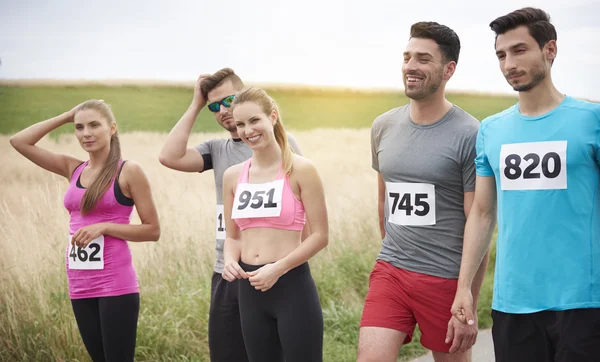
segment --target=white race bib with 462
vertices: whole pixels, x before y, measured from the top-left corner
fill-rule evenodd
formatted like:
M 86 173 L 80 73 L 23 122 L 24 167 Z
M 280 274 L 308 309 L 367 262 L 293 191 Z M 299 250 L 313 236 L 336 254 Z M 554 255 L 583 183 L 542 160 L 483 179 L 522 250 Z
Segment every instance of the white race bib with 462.
M 271 182 L 259 184 L 254 184 L 244 183 L 238 184 L 232 210 L 232 219 L 241 218 L 279 217 L 281 213 L 281 205 L 284 181 L 284 179 Z
M 527 143 L 505 144 L 501 146 L 500 155 L 500 165 L 499 165 L 501 185 L 501 190 L 540 190 L 563 189 L 567 189 L 567 141 L 550 141 L 546 142 L 533 142 Z
M 72 235 L 69 235 L 68 242 L 69 240 L 69 246 L 68 265 L 69 269 L 97 270 L 104 269 L 104 237 L 103 235 L 91 241 L 85 249 L 76 245 L 71 245 Z
M 389 222 L 400 225 L 436 225 L 435 200 L 435 186 L 431 184 L 419 183 L 398 183 L 386 182 L 386 193 L 389 213 L 388 220 Z

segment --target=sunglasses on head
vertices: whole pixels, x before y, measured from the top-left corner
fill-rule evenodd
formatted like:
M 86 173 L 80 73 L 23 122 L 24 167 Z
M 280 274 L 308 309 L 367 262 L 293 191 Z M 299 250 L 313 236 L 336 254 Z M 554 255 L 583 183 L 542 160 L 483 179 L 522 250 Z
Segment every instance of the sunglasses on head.
M 209 104 L 208 107 L 210 111 L 215 113 L 220 111 L 220 106 L 222 105 L 228 109 L 231 105 L 235 97 L 234 95 L 229 95 L 231 96 L 226 97 L 219 101 L 215 102 Z

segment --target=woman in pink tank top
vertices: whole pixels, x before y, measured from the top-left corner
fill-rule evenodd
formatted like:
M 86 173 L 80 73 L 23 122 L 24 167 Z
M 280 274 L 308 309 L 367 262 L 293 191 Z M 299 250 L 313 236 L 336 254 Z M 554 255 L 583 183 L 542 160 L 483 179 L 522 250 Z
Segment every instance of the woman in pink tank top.
M 250 362 L 277 361 L 296 362 L 322 362 L 323 334 L 323 315 L 317 290 L 307 261 L 328 244 L 328 221 L 323 186 L 320 178 L 312 162 L 291 152 L 276 103 L 262 89 L 246 88 L 234 96 L 232 111 L 239 136 L 252 148 L 253 154 L 248 161 L 231 167 L 224 174 L 223 193 L 226 234 L 224 250 L 225 265 L 223 278 L 231 282 L 240 278 L 238 286 L 241 325 L 246 348 Z
M 159 221 L 147 178 L 138 163 L 122 161 L 115 119 L 109 106 L 102 101 L 89 100 L 58 116 L 35 124 L 16 134 L 10 139 L 12 146 L 21 154 L 39 166 L 64 177 L 70 182 L 64 198 L 64 205 L 70 216 L 69 232 L 65 232 L 65 257 L 70 299 L 82 339 L 93 361 L 133 361 L 134 357 L 139 309 L 139 291 L 137 278 L 127 241 L 157 241 L 160 234 Z M 36 146 L 37 142 L 51 131 L 67 123 L 73 123 L 76 137 L 90 158 L 85 162 L 69 155 L 59 154 Z M 130 225 L 130 218 L 134 204 L 141 221 L 141 225 Z

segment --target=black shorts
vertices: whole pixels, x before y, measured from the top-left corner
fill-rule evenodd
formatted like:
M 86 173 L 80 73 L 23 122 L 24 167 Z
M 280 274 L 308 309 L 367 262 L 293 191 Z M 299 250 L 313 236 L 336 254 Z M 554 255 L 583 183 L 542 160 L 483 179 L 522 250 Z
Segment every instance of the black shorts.
M 222 278 L 222 274 L 214 272 L 212 277 L 211 290 L 211 301 L 209 315 L 209 342 L 210 358 L 211 362 L 247 362 L 248 360 L 241 328 L 240 316 L 238 298 L 238 285 L 239 281 L 229 282 Z
M 600 362 L 600 308 L 589 308 L 560 311 L 545 311 L 527 314 L 511 314 L 492 310 L 493 325 L 492 330 L 496 362 Z

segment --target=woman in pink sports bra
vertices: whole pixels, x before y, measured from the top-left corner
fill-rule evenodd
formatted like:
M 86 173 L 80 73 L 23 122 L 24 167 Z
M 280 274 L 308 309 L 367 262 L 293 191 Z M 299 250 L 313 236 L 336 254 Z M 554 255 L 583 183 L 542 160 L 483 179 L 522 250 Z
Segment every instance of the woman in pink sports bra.
M 157 241 L 160 234 L 159 221 L 148 181 L 140 165 L 132 161 L 122 162 L 119 140 L 114 117 L 109 106 L 102 101 L 89 100 L 58 116 L 35 124 L 16 134 L 10 139 L 12 146 L 21 154 L 39 166 L 64 177 L 70 182 L 64 198 L 64 205 L 70 216 L 69 234 L 65 233 L 65 257 L 71 303 L 83 342 L 93 361 L 133 361 L 134 357 L 139 309 L 139 288 L 127 241 Z M 73 123 L 76 137 L 83 149 L 89 153 L 89 160 L 85 162 L 69 155 L 59 154 L 36 146 L 37 142 L 51 131 L 67 123 Z M 141 221 L 141 225 L 129 225 L 134 204 Z
M 323 317 L 317 290 L 307 261 L 328 244 L 328 218 L 322 182 L 313 164 L 307 159 L 292 153 L 290 148 L 277 105 L 262 89 L 246 88 L 235 95 L 232 105 L 232 112 L 239 136 L 253 149 L 252 157 L 246 162 L 230 167 L 224 174 L 223 195 L 226 224 L 226 237 L 224 249 L 225 265 L 223 278 L 229 281 L 242 279 L 239 284 L 239 303 L 242 332 L 250 362 L 276 361 L 297 362 L 322 362 L 323 334 Z

